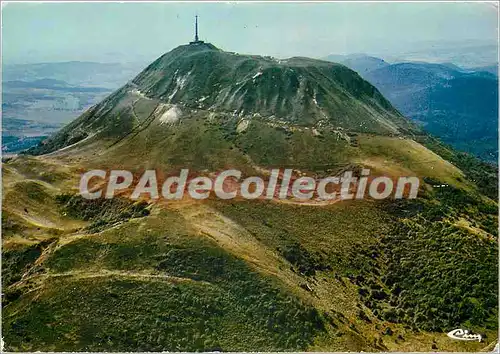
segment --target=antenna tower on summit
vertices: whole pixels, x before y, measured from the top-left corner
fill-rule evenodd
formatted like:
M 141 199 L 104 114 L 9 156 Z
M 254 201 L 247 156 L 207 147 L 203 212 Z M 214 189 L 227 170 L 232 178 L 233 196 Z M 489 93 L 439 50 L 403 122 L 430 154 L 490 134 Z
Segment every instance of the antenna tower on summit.
M 194 41 L 190 42 L 190 44 L 197 44 L 204 43 L 204 41 L 199 40 L 198 31 L 198 15 L 196 15 L 195 18 L 195 34 Z

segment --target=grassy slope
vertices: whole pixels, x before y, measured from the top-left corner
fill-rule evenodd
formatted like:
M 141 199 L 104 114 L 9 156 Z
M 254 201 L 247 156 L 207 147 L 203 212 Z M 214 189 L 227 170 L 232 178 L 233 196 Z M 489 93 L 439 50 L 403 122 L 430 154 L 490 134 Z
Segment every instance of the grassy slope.
M 324 326 L 317 311 L 284 292 L 279 286 L 253 272 L 240 260 L 228 254 L 213 243 L 189 233 L 189 227 L 179 222 L 180 215 L 163 211 L 149 221 L 137 220 L 90 237 L 79 237 L 73 241 L 69 239 L 59 243 L 44 263 L 47 274 L 32 278 L 31 282 L 40 282 L 40 287 L 5 308 L 6 341 L 11 349 L 96 350 L 246 350 L 257 348 L 269 350 L 304 349 L 313 338 L 314 333 L 322 331 Z M 60 322 L 54 322 L 58 318 L 65 318 Z
M 370 168 L 377 174 L 386 174 L 392 176 L 404 176 L 413 175 L 435 179 L 464 188 L 473 188 L 458 168 L 411 138 L 395 137 L 355 133 L 346 133 L 331 126 L 303 127 L 255 117 L 250 120 L 247 129 L 238 132 L 237 128 L 244 118 L 226 113 L 212 113 L 202 110 L 185 109 L 180 116 L 181 121 L 173 124 L 162 124 L 157 117 L 150 122 L 147 128 L 128 135 L 115 144 L 101 142 L 84 147 L 83 154 L 92 166 L 107 168 L 124 168 L 140 170 L 151 168 L 168 171 L 188 167 L 196 171 L 216 171 L 229 168 L 240 168 L 243 172 L 255 173 L 255 166 L 266 168 L 294 168 L 318 174 L 330 174 L 335 173 L 349 166 L 360 165 Z M 71 149 L 55 155 L 65 157 L 74 158 Z M 82 154 L 82 150 L 78 149 L 78 155 Z
M 317 307 L 327 309 L 335 319 L 340 312 L 350 331 L 357 331 L 362 334 L 365 345 L 370 343 L 375 350 L 478 350 L 484 346 L 478 343 L 469 343 L 467 348 L 460 343 L 448 340 L 443 331 L 462 326 L 475 329 L 485 335 L 487 343 L 496 339 L 497 297 L 498 277 L 496 271 L 497 242 L 495 237 L 497 227 L 496 204 L 490 201 L 490 209 L 478 210 L 487 207 L 480 200 L 460 199 L 461 192 L 457 190 L 446 195 L 428 196 L 423 204 L 405 203 L 400 204 L 352 202 L 317 208 L 313 215 L 309 207 L 276 205 L 272 203 L 239 202 L 229 204 L 218 201 L 215 205 L 234 220 L 238 220 L 263 243 L 278 250 L 321 300 L 316 303 Z M 332 346 L 330 338 L 316 341 L 316 350 L 326 350 Z M 436 197 L 441 199 L 443 205 L 436 204 Z M 426 212 L 423 217 L 416 212 Z M 445 218 L 440 221 L 431 218 Z
M 315 333 L 323 333 L 325 324 L 318 311 L 288 291 L 280 281 L 258 273 L 237 257 L 228 253 L 211 240 L 198 236 L 197 231 L 181 221 L 183 216 L 176 212 L 157 209 L 153 215 L 120 222 L 95 235 L 92 228 L 66 231 L 43 241 L 30 236 L 30 243 L 16 242 L 13 235 L 4 239 L 4 286 L 7 290 L 4 305 L 4 338 L 10 350 L 164 350 L 248 350 L 255 348 L 270 350 L 305 349 L 313 341 Z M 54 210 L 89 220 L 89 215 L 79 215 L 73 203 L 63 200 L 63 204 Z M 53 203 L 47 208 L 39 207 L 41 213 L 52 213 Z
M 12 349 L 103 350 L 119 347 L 125 338 L 128 348 L 140 350 L 182 349 L 186 350 L 205 349 L 245 350 L 256 349 L 377 350 L 431 350 L 434 344 L 442 350 L 478 350 L 485 344 L 449 342 L 443 333 L 429 333 L 424 326 L 413 328 L 402 322 L 387 319 L 358 293 L 366 285 L 356 280 L 362 270 L 368 270 L 380 283 L 377 263 L 355 264 L 356 253 L 371 254 L 372 250 L 389 252 L 382 242 L 392 235 L 395 226 L 393 213 L 368 202 L 342 203 L 322 208 L 259 202 L 226 203 L 211 201 L 206 205 L 172 205 L 172 211 L 159 209 L 150 216 L 126 222 L 118 219 L 114 226 L 96 234 L 68 229 L 57 235 L 12 234 L 5 241 L 7 259 L 24 266 L 13 270 L 15 280 L 28 271 L 27 277 L 19 283 L 11 285 L 7 294 L 10 303 L 4 308 L 6 339 Z M 292 166 L 299 166 L 317 153 L 313 146 L 322 139 L 306 131 L 287 131 L 256 122 L 244 133 L 234 133 L 234 126 L 220 126 L 193 119 L 180 126 L 144 132 L 153 146 L 161 145 L 165 154 L 154 156 L 171 168 L 187 163 L 200 170 L 222 168 L 231 156 L 235 164 L 248 167 L 248 157 L 258 165 L 269 167 L 283 163 L 282 156 L 299 144 L 304 144 Z M 337 139 L 327 152 L 328 168 L 318 166 L 320 173 L 346 165 L 351 159 L 375 168 L 377 172 L 393 175 L 410 171 L 472 190 L 459 170 L 411 140 L 357 135 L 358 146 Z M 8 164 L 7 182 L 18 193 L 29 195 L 30 189 L 21 188 L 26 161 L 35 169 L 54 168 L 51 160 L 24 158 Z M 468 225 L 480 219 L 486 227 L 497 221 L 476 211 L 461 232 L 473 235 L 476 229 Z M 169 154 L 173 141 L 176 149 L 198 149 L 203 158 L 185 161 L 183 155 Z M 144 134 L 122 143 L 132 150 L 148 151 L 133 144 L 144 144 Z M 279 148 L 264 153 L 259 149 L 271 139 Z M 197 305 L 215 310 L 205 318 L 197 311 Z M 124 318 L 121 308 L 131 301 L 137 303 Z M 17 215 L 21 209 L 9 201 L 5 210 Z M 191 333 L 184 342 L 166 333 Z M 89 316 L 77 310 L 81 306 L 100 316 Z M 126 328 L 131 337 L 119 335 L 114 328 Z M 182 294 L 184 307 L 176 301 L 172 291 Z M 53 215 L 54 209 L 40 206 L 40 213 Z M 55 325 L 50 316 L 63 319 L 66 325 Z M 67 192 L 71 183 L 53 182 Z M 85 227 L 91 223 L 72 218 L 73 222 Z M 258 136 L 263 140 L 261 144 L 247 145 Z M 438 273 L 443 263 L 430 263 Z M 488 342 L 495 338 L 492 330 L 488 330 Z M 214 214 L 223 217 L 219 223 L 214 223 Z M 125 166 L 135 162 L 124 159 L 121 163 Z M 151 335 L 142 334 L 145 328 L 151 328 Z M 101 328 L 97 333 L 89 330 L 94 326 Z M 239 340 L 250 333 L 247 343 Z M 198 326 L 208 330 L 186 330 Z M 157 309 L 149 312 L 140 310 L 150 307 Z M 56 293 L 52 290 L 55 284 L 60 291 Z M 25 196 L 21 195 L 14 199 L 22 201 Z M 48 238 L 49 245 L 39 243 Z M 212 147 L 208 152 L 204 141 Z M 268 326 L 278 320 L 275 328 Z M 65 167 L 61 171 L 73 171 Z

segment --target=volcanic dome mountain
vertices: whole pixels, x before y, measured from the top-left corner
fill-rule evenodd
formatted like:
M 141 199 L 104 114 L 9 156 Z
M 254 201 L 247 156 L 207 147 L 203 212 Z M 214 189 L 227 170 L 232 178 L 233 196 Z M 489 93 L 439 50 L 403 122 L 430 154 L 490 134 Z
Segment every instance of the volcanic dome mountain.
M 278 59 L 231 53 L 199 41 L 167 52 L 126 84 L 36 148 L 3 163 L 2 243 L 3 337 L 8 351 L 461 351 L 491 351 L 498 339 L 498 217 L 496 169 L 451 149 L 413 126 L 371 85 L 344 65 L 305 58 Z M 85 200 L 77 193 L 81 172 L 93 169 L 157 170 L 176 173 L 184 167 L 204 176 L 229 168 L 239 168 L 243 175 L 268 176 L 271 168 L 293 168 L 295 174 L 319 178 L 369 168 L 373 176 L 419 176 L 421 183 L 417 200 L 337 200 L 323 204 L 316 201 L 217 199 L 169 201 L 129 199 L 125 193 L 112 199 Z M 466 328 L 483 335 L 484 342 L 453 341 L 445 333 L 456 328 Z
M 390 135 L 409 133 L 415 129 L 408 120 L 395 110 L 380 92 L 353 71 L 342 65 L 329 62 L 298 57 L 282 60 L 267 57 L 237 54 L 223 51 L 208 43 L 200 43 L 180 46 L 158 58 L 130 82 L 73 122 L 36 151 L 40 153 L 50 152 L 92 136 L 100 137 L 123 136 L 157 118 L 162 122 L 175 122 L 182 117 L 199 110 L 224 114 L 230 119 L 236 117 L 242 120 L 250 121 L 255 118 L 271 122 L 309 127 L 327 126 L 339 130 Z

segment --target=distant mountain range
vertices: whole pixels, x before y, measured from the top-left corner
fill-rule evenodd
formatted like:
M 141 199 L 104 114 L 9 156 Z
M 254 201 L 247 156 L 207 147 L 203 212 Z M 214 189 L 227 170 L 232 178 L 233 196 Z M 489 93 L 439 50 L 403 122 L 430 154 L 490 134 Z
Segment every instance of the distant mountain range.
M 476 67 L 481 67 L 491 65 L 498 61 L 498 46 L 497 41 L 486 40 L 482 41 L 474 40 L 469 41 L 451 41 L 447 42 L 437 41 L 431 41 L 424 43 L 415 43 L 415 49 L 408 51 L 401 51 L 398 58 L 393 58 L 390 62 L 419 61 L 433 63 L 453 63 L 463 68 Z M 375 56 L 384 57 L 386 56 L 374 54 Z
M 64 81 L 70 85 L 89 86 L 116 88 L 124 84 L 138 72 L 142 69 L 144 63 L 106 63 L 75 61 L 59 62 L 4 65 L 2 73 L 3 81 L 31 81 L 50 79 Z
M 424 129 L 460 150 L 471 153 L 487 161 L 498 161 L 498 78 L 497 66 L 493 65 L 475 68 L 461 68 L 452 63 L 436 64 L 420 62 L 389 63 L 379 58 L 365 55 L 337 56 L 332 55 L 324 59 L 339 62 L 358 72 L 361 76 L 378 88 L 401 113 L 422 125 Z
M 2 152 L 7 153 L 16 153 L 31 147 L 76 117 L 92 105 L 100 101 L 114 89 L 124 84 L 142 69 L 142 64 L 103 63 L 74 61 L 64 62 L 4 65 L 2 69 Z
M 70 92 L 109 92 L 110 90 L 106 88 L 102 87 L 85 87 L 83 86 L 71 85 L 64 81 L 52 79 L 45 78 L 32 81 L 24 81 L 20 80 L 8 81 L 3 82 L 3 88 L 6 89 L 31 88 L 34 89 L 43 89 L 56 90 Z
M 330 55 L 323 59 L 330 61 L 340 63 L 348 67 L 362 75 L 371 71 L 391 65 L 383 59 L 363 54 L 353 54 L 349 55 Z
M 42 139 L 49 135 L 66 123 L 77 116 L 89 107 L 99 101 L 113 90 L 106 87 L 80 85 L 75 83 L 71 84 L 63 80 L 52 78 L 39 78 L 35 75 L 26 75 L 26 79 L 5 80 L 5 77 L 23 77 L 23 75 L 15 75 L 7 70 L 2 83 L 2 152 L 7 153 L 16 153 L 37 144 Z M 57 77 L 69 76 L 69 72 L 67 75 L 51 73 Z M 74 82 L 80 80 L 73 78 Z

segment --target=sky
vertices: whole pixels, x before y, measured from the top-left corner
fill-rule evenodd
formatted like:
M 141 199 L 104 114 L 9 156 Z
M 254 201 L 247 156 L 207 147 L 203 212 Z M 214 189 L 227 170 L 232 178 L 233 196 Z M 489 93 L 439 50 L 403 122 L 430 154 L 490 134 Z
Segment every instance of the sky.
M 296 56 L 323 57 L 329 54 L 367 53 L 384 56 L 396 56 L 416 50 L 441 46 L 454 47 L 464 45 L 497 44 L 498 5 L 491 3 L 360 3 L 244 3 L 238 2 L 198 3 L 18 3 L 2 3 L 2 60 L 6 64 L 63 61 L 148 62 L 179 45 L 189 42 L 193 37 L 194 15 L 199 14 L 200 37 L 222 49 L 239 53 L 269 55 L 281 58 Z

